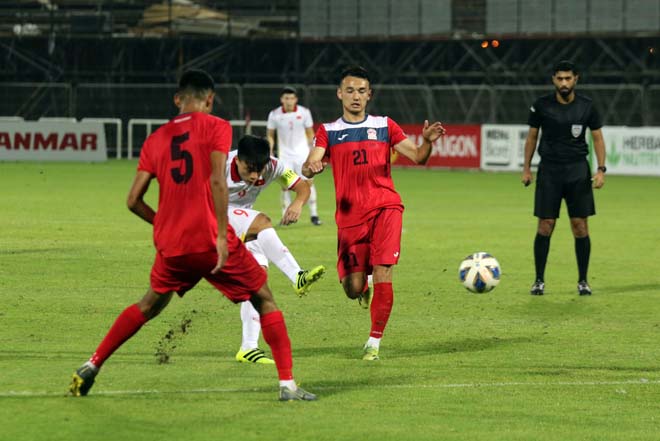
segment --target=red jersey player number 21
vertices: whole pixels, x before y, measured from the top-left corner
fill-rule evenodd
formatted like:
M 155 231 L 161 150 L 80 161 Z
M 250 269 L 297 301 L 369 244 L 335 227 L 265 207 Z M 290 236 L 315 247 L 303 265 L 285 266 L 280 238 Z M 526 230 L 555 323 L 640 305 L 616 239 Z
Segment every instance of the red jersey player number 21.
M 425 120 L 422 133 L 423 141 L 419 147 L 407 138 L 397 123 L 388 117 L 368 115 L 365 110 L 372 95 L 368 71 L 358 66 L 351 66 L 342 71 L 336 94 L 342 105 L 342 116 L 334 122 L 323 124 L 316 133 L 316 143 L 303 167 L 303 174 L 310 178 L 324 170 L 324 158 L 328 158 L 332 168 L 336 198 L 336 221 L 338 229 L 338 255 L 337 268 L 340 281 L 347 296 L 358 301 L 363 307 L 371 309 L 371 329 L 369 338 L 363 347 L 363 360 L 378 361 L 381 339 L 392 309 L 393 299 L 392 283 L 393 267 L 399 260 L 403 205 L 392 181 L 390 156 L 394 150 L 418 164 L 426 163 L 431 153 L 432 143 L 446 132 L 440 122 L 430 123 Z M 368 281 L 368 275 L 373 275 L 373 302 Z

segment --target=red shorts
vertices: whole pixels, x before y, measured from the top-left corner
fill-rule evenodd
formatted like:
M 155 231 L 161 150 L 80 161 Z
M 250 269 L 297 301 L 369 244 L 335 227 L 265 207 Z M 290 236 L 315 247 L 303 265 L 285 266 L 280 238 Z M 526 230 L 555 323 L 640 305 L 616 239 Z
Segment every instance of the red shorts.
M 170 257 L 165 257 L 157 252 L 151 273 L 151 288 L 158 293 L 177 292 L 179 296 L 182 296 L 204 278 L 221 292 L 230 300 L 236 303 L 249 300 L 252 294 L 256 292 L 266 283 L 267 275 L 264 270 L 235 235 L 230 235 L 228 239 L 229 255 L 224 265 L 219 273 L 215 274 L 210 273 L 217 263 L 217 251 L 213 251 Z
M 400 255 L 400 249 L 402 225 L 402 210 L 398 208 L 383 208 L 364 223 L 359 225 L 338 229 L 338 259 L 337 268 L 340 281 L 351 273 L 362 272 L 371 274 L 374 265 L 397 265 Z

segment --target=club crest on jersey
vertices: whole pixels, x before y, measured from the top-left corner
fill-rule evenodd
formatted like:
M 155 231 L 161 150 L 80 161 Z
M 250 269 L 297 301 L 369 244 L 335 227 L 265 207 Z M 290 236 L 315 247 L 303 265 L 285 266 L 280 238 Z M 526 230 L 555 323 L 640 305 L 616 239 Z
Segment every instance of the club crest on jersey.
M 583 126 L 579 124 L 573 124 L 571 127 L 571 134 L 576 138 L 580 136 L 582 132 Z
M 377 131 L 373 128 L 369 128 L 367 131 L 367 138 L 370 140 L 377 140 Z

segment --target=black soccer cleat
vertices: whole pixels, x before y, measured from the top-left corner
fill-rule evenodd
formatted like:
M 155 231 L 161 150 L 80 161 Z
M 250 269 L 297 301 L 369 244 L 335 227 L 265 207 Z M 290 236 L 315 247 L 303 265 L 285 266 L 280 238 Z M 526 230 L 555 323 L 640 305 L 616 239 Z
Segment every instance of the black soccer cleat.
M 578 294 L 581 296 L 587 296 L 592 294 L 592 291 L 588 283 L 584 280 L 580 281 L 579 281 L 577 286 Z
M 544 283 L 542 280 L 539 280 L 535 281 L 530 290 L 530 294 L 533 295 L 538 295 L 536 296 L 544 295 Z
M 87 364 L 83 364 L 74 374 L 69 388 L 70 395 L 75 396 L 86 396 L 94 383 L 98 370 Z
M 311 216 L 311 223 L 316 226 L 319 226 L 323 224 L 323 223 L 318 216 Z

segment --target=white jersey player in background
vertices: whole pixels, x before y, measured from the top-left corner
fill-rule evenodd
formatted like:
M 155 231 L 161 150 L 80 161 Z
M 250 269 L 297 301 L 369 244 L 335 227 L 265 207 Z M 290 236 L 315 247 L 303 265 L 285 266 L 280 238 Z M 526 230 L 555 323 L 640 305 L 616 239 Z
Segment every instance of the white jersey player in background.
M 313 145 L 314 132 L 312 115 L 309 109 L 298 104 L 297 92 L 295 88 L 288 86 L 282 90 L 280 97 L 281 106 L 272 110 L 269 114 L 267 124 L 267 137 L 270 147 L 272 156 L 275 144 L 275 131 L 277 135 L 278 158 L 290 169 L 307 181 L 310 187 L 310 196 L 308 202 L 312 224 L 317 226 L 322 224 L 318 214 L 316 189 L 312 179 L 307 180 L 302 174 L 302 165 L 306 160 Z M 290 193 L 284 188 L 281 195 L 282 214 L 291 203 Z
M 320 265 L 308 270 L 303 270 L 280 239 L 267 215 L 252 209 L 258 195 L 272 182 L 276 181 L 281 187 L 296 193 L 295 199 L 286 208 L 282 217 L 282 224 L 286 225 L 297 222 L 310 191 L 307 183 L 291 170 L 287 168 L 276 158 L 271 156 L 269 144 L 266 139 L 250 136 L 245 136 L 238 141 L 238 149 L 230 152 L 227 158 L 226 170 L 228 193 L 228 221 L 260 265 L 267 270 L 269 260 L 289 278 L 296 293 L 300 296 L 307 294 L 312 284 L 320 278 L 326 269 Z M 250 301 L 241 302 L 241 316 L 243 331 L 241 347 L 236 355 L 236 361 L 268 364 L 273 363 L 258 346 L 260 331 L 260 316 Z

